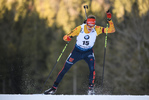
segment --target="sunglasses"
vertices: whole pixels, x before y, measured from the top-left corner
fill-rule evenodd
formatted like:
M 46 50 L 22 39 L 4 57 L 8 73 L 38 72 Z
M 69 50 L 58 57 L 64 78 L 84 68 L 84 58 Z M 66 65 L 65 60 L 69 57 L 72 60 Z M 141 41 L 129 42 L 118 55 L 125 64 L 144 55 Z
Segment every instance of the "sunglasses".
M 94 28 L 94 26 L 91 26 L 87 25 L 88 28 Z

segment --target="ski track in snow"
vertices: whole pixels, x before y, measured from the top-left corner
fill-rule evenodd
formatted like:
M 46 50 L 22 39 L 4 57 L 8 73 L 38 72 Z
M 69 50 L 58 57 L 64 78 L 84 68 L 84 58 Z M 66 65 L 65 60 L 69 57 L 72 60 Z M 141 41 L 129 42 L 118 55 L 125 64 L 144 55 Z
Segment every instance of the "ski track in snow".
M 0 100 L 149 100 L 149 95 L 49 95 L 35 94 L 29 95 L 25 94 L 27 95 L 17 94 L 13 95 L 9 94 L 0 94 Z

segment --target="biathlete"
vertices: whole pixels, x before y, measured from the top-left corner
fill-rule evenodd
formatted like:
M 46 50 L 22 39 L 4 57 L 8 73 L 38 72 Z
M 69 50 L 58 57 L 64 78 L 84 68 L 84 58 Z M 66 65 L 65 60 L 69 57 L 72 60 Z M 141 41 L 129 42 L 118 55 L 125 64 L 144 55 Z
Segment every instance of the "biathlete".
M 58 86 L 66 72 L 70 69 L 72 65 L 76 63 L 78 61 L 83 59 L 84 60 L 85 60 L 89 67 L 90 72 L 89 77 L 89 83 L 88 94 L 93 94 L 95 93 L 94 90 L 95 71 L 95 59 L 93 51 L 93 47 L 97 36 L 103 33 L 109 33 L 113 33 L 115 32 L 115 28 L 113 23 L 111 19 L 111 15 L 113 15 L 109 12 L 107 12 L 107 19 L 109 24 L 108 31 L 107 30 L 106 28 L 99 26 L 95 25 L 96 21 L 96 19 L 94 15 L 89 15 L 85 24 L 83 24 L 77 27 L 68 34 L 63 37 L 63 40 L 66 41 L 71 41 L 72 37 L 77 36 L 76 41 L 75 47 L 74 48 L 72 52 L 67 59 L 65 63 L 63 68 L 62 69 L 59 73 L 56 80 L 55 81 L 52 87 L 44 92 L 44 94 L 54 94 L 56 91 Z

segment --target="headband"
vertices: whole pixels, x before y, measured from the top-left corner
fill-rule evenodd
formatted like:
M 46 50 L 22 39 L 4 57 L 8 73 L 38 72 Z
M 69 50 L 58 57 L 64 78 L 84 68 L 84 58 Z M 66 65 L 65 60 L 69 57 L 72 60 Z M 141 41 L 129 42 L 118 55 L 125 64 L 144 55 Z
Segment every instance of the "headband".
M 97 21 L 93 18 L 88 18 L 87 20 L 87 24 L 95 24 L 96 22 Z

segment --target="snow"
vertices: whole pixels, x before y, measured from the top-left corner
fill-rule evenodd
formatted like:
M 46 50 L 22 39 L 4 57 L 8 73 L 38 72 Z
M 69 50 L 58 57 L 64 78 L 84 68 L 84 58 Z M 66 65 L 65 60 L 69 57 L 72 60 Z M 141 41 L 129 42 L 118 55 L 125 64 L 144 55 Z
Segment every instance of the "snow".
M 17 95 L 4 94 L 0 94 L 0 100 L 149 100 L 149 95 L 43 95 L 39 94 L 27 95 L 19 95 L 15 94 Z

